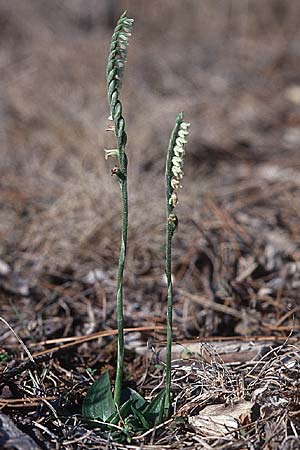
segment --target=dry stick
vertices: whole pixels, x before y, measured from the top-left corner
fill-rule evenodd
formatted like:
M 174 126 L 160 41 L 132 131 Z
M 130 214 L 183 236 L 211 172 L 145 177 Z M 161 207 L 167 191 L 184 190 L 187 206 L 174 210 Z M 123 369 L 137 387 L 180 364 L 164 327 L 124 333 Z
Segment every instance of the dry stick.
M 0 382 L 2 382 L 9 379 L 14 377 L 22 373 L 27 370 L 29 370 L 35 367 L 35 365 L 46 361 L 50 359 L 50 355 L 43 355 L 33 359 L 29 358 L 26 360 L 21 361 L 17 366 L 12 368 L 8 369 L 0 374 Z
M 47 396 L 45 397 L 21 398 L 13 399 L 0 399 L 0 409 L 5 408 L 13 408 L 30 407 L 39 406 L 44 400 L 53 401 L 51 400 L 56 400 L 58 398 L 55 396 Z
M 22 340 L 13 329 L 10 325 L 4 318 L 0 317 L 0 320 L 6 325 L 16 338 L 28 356 L 31 361 L 31 362 L 35 363 L 34 362 L 33 358 L 30 352 Z
M 143 440 L 143 439 L 154 431 L 155 431 L 165 426 L 173 421 L 173 418 L 172 418 L 148 430 L 142 434 L 140 435 L 134 436 L 133 440 Z M 139 448 L 141 448 L 140 446 Z M 160 446 L 159 448 L 161 448 Z
M 210 309 L 226 314 L 230 315 L 239 319 L 243 319 L 243 313 L 242 313 L 235 309 L 231 307 L 224 305 L 222 305 L 202 297 L 197 295 L 191 294 L 183 290 L 178 290 L 178 293 L 182 295 L 184 297 L 196 303 L 200 304 L 204 307 Z
M 275 326 L 277 327 L 281 325 L 285 320 L 295 313 L 300 311 L 300 307 L 296 306 L 298 307 L 295 307 L 291 310 L 286 313 L 276 322 Z
M 109 331 L 104 331 L 81 337 L 74 341 L 58 346 L 45 350 L 35 353 L 31 356 L 35 357 L 33 358 L 43 355 L 56 352 L 61 350 L 67 348 L 87 342 L 93 340 L 97 339 L 100 337 L 104 337 L 118 334 L 118 330 L 111 330 Z M 161 330 L 165 328 L 161 326 L 146 326 L 142 327 L 124 328 L 124 333 L 128 332 Z
M 105 336 L 117 334 L 117 330 L 110 330 L 108 331 L 101 331 L 90 334 L 83 336 L 73 336 L 58 338 L 50 339 L 30 344 L 29 347 L 34 347 L 52 344 L 55 344 L 67 342 L 71 342 L 80 340 L 84 340 L 88 337 L 95 336 L 95 338 Z M 133 327 L 124 329 L 124 332 L 141 331 L 163 330 L 165 328 L 160 325 L 150 325 L 152 326 Z M 75 342 L 74 346 L 77 343 Z
M 273 342 L 280 341 L 295 342 L 299 342 L 299 339 L 297 337 L 275 336 L 259 335 L 261 336 L 248 336 L 250 337 L 244 336 L 212 336 L 202 337 L 197 339 L 185 340 L 178 341 L 175 343 L 185 345 L 183 344 L 195 343 L 218 342 L 236 341 L 249 342 L 254 342 L 269 341 Z

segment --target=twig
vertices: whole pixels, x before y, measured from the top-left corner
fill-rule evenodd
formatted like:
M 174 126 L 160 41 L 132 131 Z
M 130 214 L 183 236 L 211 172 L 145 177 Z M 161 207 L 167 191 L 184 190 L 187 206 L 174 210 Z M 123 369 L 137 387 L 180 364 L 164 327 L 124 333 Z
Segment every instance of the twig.
M 206 308 L 207 308 L 226 314 L 230 315 L 239 319 L 243 319 L 243 314 L 235 309 L 231 307 L 214 302 L 207 299 L 194 294 L 191 294 L 183 290 L 178 290 L 178 293 L 190 300 L 201 305 Z
M 6 320 L 2 317 L 0 317 L 0 320 L 6 325 L 16 338 L 21 345 L 24 350 L 28 356 L 30 360 L 34 363 L 34 360 L 30 352 L 23 341 L 17 334 Z
M 71 342 L 45 350 L 35 353 L 31 356 L 36 357 L 47 354 L 56 352 L 60 350 L 84 343 L 93 340 L 103 337 L 114 335 L 118 335 L 118 330 L 112 330 L 108 331 L 105 331 L 94 333 L 90 335 L 81 337 L 75 340 L 72 336 L 72 342 Z M 125 328 L 123 332 L 149 331 L 154 330 L 161 330 L 165 328 L 161 326 L 144 326 L 146 327 L 141 327 Z

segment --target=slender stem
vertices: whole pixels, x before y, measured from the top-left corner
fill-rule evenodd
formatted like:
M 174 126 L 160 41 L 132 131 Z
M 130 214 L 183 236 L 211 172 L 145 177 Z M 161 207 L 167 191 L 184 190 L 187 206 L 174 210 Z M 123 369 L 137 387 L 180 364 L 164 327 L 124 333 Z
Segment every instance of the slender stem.
M 122 232 L 120 253 L 119 260 L 118 275 L 117 298 L 117 317 L 118 339 L 117 362 L 114 396 L 115 405 L 120 406 L 123 374 L 124 350 L 124 332 L 123 309 L 123 275 L 125 263 L 127 243 L 128 213 L 128 203 L 127 180 L 127 169 L 125 149 L 123 148 L 122 154 L 125 158 L 120 158 L 121 169 L 126 178 L 124 180 L 120 181 L 122 198 Z
M 128 39 L 131 34 L 131 30 L 133 25 L 133 19 L 128 19 L 125 11 L 121 16 L 114 31 L 111 42 L 107 70 L 107 85 L 108 101 L 111 113 L 111 119 L 114 121 L 115 133 L 118 145 L 118 154 L 119 166 L 113 169 L 112 174 L 116 175 L 121 188 L 122 204 L 122 223 L 121 244 L 118 270 L 117 293 L 117 319 L 118 337 L 117 364 L 114 395 L 114 400 L 117 407 L 120 407 L 123 373 L 124 351 L 124 332 L 123 309 L 123 276 L 125 264 L 127 241 L 128 215 L 127 169 L 127 157 L 125 151 L 127 136 L 125 130 L 125 121 L 122 114 L 122 105 L 119 99 L 119 92 L 121 87 L 125 64 L 128 43 Z
M 172 319 L 173 297 L 172 274 L 171 260 L 172 254 L 172 239 L 176 226 L 175 224 L 168 221 L 173 208 L 169 201 L 173 190 L 171 185 L 172 173 L 172 158 L 174 155 L 173 151 L 178 131 L 183 117 L 181 112 L 176 119 L 176 123 L 171 136 L 168 149 L 166 168 L 166 213 L 167 217 L 166 224 L 166 255 L 165 268 L 167 284 L 167 336 L 166 359 L 166 385 L 165 408 L 165 419 L 169 416 L 171 405 L 171 362 L 172 340 Z
M 165 415 L 169 416 L 170 407 L 171 401 L 171 359 L 172 337 L 172 313 L 173 295 L 173 291 L 171 269 L 171 246 L 172 240 L 173 230 L 170 229 L 169 223 L 166 228 L 166 267 L 167 289 L 167 337 L 166 360 L 166 387 L 165 410 Z

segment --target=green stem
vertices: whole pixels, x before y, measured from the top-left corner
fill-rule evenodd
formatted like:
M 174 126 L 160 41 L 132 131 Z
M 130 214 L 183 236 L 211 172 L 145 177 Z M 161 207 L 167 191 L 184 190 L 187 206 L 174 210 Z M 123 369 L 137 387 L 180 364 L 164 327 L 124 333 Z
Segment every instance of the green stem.
M 165 409 L 165 415 L 167 420 L 170 412 L 171 398 L 171 360 L 172 338 L 172 313 L 173 295 L 173 291 L 171 269 L 171 247 L 173 232 L 169 223 L 166 228 L 166 267 L 167 289 L 167 337 L 166 360 L 166 386 Z
M 118 335 L 117 364 L 114 395 L 114 400 L 117 407 L 120 407 L 123 374 L 124 352 L 124 330 L 123 307 L 123 276 L 125 264 L 127 241 L 128 215 L 127 169 L 127 157 L 125 151 L 127 136 L 125 130 L 125 121 L 122 114 L 122 105 L 119 99 L 119 93 L 121 86 L 126 60 L 126 56 L 128 41 L 134 20 L 126 18 L 126 11 L 121 16 L 114 31 L 111 42 L 107 70 L 107 85 L 108 101 L 110 108 L 112 119 L 114 121 L 116 138 L 118 143 L 118 154 L 119 165 L 112 174 L 116 175 L 121 188 L 122 202 L 122 229 L 120 254 L 119 259 L 117 289 L 117 323 Z
M 124 352 L 124 333 L 123 310 L 123 275 L 125 263 L 127 240 L 128 216 L 128 203 L 127 182 L 127 178 L 120 182 L 122 195 L 122 233 L 120 253 L 119 260 L 118 275 L 117 298 L 117 318 L 118 338 L 117 361 L 117 365 L 114 396 L 115 405 L 120 406 L 121 393 L 122 387 Z M 124 174 L 127 175 L 126 167 L 122 167 L 121 169 Z
M 123 374 L 124 350 L 124 331 L 123 308 L 123 276 L 125 263 L 127 243 L 128 215 L 128 203 L 127 180 L 127 158 L 125 152 L 125 143 L 126 139 L 122 134 L 122 142 L 119 142 L 119 154 L 120 168 L 125 177 L 125 180 L 120 180 L 120 184 L 122 197 L 122 231 L 120 253 L 119 260 L 118 275 L 117 298 L 117 318 L 118 338 L 117 361 L 117 365 L 114 395 L 115 405 L 120 406 Z
M 171 362 L 172 340 L 172 320 L 173 298 L 172 273 L 171 261 L 172 257 L 172 240 L 176 226 L 174 223 L 169 223 L 169 217 L 173 210 L 172 204 L 170 206 L 169 200 L 173 191 L 171 184 L 172 174 L 172 159 L 174 155 L 173 150 L 175 146 L 175 143 L 179 128 L 183 118 L 183 114 L 181 112 L 176 119 L 176 123 L 171 136 L 168 149 L 166 167 L 166 213 L 167 217 L 166 226 L 166 255 L 165 268 L 167 284 L 167 336 L 166 359 L 166 384 L 165 393 L 166 391 L 165 400 L 165 420 L 169 417 L 171 406 Z

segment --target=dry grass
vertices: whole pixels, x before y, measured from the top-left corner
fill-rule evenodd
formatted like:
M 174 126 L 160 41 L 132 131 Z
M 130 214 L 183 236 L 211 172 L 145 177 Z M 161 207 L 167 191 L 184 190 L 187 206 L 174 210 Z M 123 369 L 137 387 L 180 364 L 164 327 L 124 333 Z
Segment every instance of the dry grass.
M 130 212 L 129 246 L 126 276 L 126 325 L 135 327 L 164 324 L 165 292 L 164 273 L 164 160 L 169 133 L 177 112 L 184 108 L 186 118 L 192 125 L 185 168 L 186 176 L 178 210 L 180 225 L 174 244 L 174 274 L 177 288 L 175 303 L 176 341 L 192 336 L 223 335 L 299 337 L 300 318 L 299 313 L 300 166 L 299 157 L 300 127 L 299 98 L 296 87 L 299 77 L 300 40 L 298 29 L 300 9 L 298 1 L 253 0 L 173 1 L 118 0 L 117 13 L 125 8 L 136 21 L 122 96 L 128 129 Z M 115 329 L 115 281 L 120 233 L 120 211 L 118 187 L 109 175 L 109 164 L 104 161 L 103 148 L 109 146 L 104 133 L 108 111 L 105 87 L 105 69 L 112 19 L 107 10 L 108 1 L 0 0 L 1 76 L 0 134 L 1 160 L 0 256 L 13 268 L 7 280 L 1 278 L 1 314 L 29 347 L 40 341 Z M 173 371 L 177 410 L 189 402 L 200 402 L 191 415 L 210 403 L 252 398 L 256 389 L 267 387 L 254 401 L 267 412 L 280 403 L 266 420 L 261 412 L 247 427 L 221 439 L 209 440 L 186 424 L 162 428 L 147 438 L 144 448 L 179 448 L 293 449 L 297 447 L 299 390 L 295 375 L 299 369 L 299 353 L 288 344 L 255 365 L 191 364 Z M 78 418 L 80 402 L 89 382 L 85 367 L 102 370 L 105 364 L 114 365 L 114 341 L 110 336 L 42 362 L 34 369 L 26 366 L 11 377 L 7 399 L 57 397 L 57 402 L 47 399 L 44 407 L 7 411 L 15 421 L 23 422 L 26 433 L 35 423 L 35 438 L 47 448 L 83 449 L 106 445 L 95 432 L 87 430 Z M 144 378 L 141 389 L 153 388 L 161 375 L 140 358 L 128 355 L 128 379 L 133 372 Z M 9 369 L 20 367 L 24 358 L 11 332 L 4 328 L 0 338 L 10 360 Z M 163 332 L 138 334 L 141 345 L 148 340 L 150 346 L 165 339 Z M 30 288 L 28 296 L 19 295 L 21 283 Z M 97 268 L 97 280 L 86 279 Z M 131 448 L 141 448 L 137 440 Z M 50 346 L 39 345 L 37 352 Z

